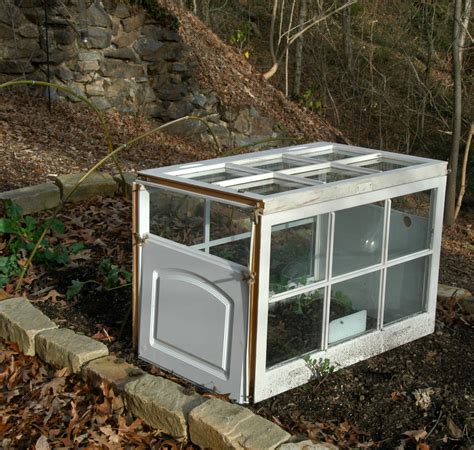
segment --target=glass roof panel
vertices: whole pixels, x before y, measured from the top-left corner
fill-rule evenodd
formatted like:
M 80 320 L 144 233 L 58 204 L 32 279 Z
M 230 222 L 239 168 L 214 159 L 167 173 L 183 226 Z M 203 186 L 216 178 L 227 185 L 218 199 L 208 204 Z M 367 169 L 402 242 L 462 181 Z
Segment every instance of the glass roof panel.
M 307 158 L 316 159 L 324 161 L 335 161 L 339 160 L 354 157 L 361 155 L 358 153 L 344 152 L 340 152 L 336 150 L 330 150 L 332 151 L 314 152 L 302 153 L 294 156 L 299 156 Z
M 204 188 L 203 183 L 216 191 L 240 193 L 245 197 L 255 200 L 264 196 L 271 196 L 309 188 L 313 186 L 315 190 L 326 187 L 343 180 L 349 184 L 351 180 L 357 181 L 358 177 L 368 178 L 373 177 L 386 177 L 388 186 L 404 180 L 411 183 L 414 177 L 422 180 L 427 171 L 408 170 L 407 177 L 401 169 L 416 166 L 436 165 L 435 173 L 440 174 L 447 164 L 429 159 L 371 149 L 366 149 L 348 145 L 322 142 L 317 144 L 305 144 L 218 158 L 191 164 L 178 165 L 146 170 L 139 174 L 147 177 L 171 181 L 175 177 L 179 177 L 182 189 L 186 189 L 185 185 L 193 185 L 196 180 L 196 187 Z M 340 196 L 347 195 L 344 190 Z M 293 194 L 292 198 L 298 198 Z
M 224 167 L 224 168 L 217 169 L 209 171 L 195 173 L 189 176 L 186 176 L 186 178 L 190 178 L 197 181 L 208 183 L 214 183 L 231 179 L 240 178 L 245 177 L 251 175 L 249 173 L 228 168 Z
M 295 176 L 302 177 L 326 183 L 334 182 L 360 176 L 366 175 L 366 174 L 343 169 L 335 168 L 329 168 L 313 171 L 299 173 L 297 174 L 292 174 Z
M 278 171 L 292 168 L 301 166 L 306 164 L 304 162 L 296 161 L 279 156 L 280 157 L 269 159 L 262 161 L 251 162 L 246 164 L 250 167 L 253 167 L 257 169 L 261 169 L 271 171 Z
M 271 195 L 292 190 L 305 187 L 308 187 L 308 185 L 301 183 L 278 179 L 272 178 L 262 180 L 255 182 L 232 186 L 233 189 L 236 189 L 240 192 L 246 191 L 262 195 Z
M 378 171 L 388 171 L 402 168 L 413 165 L 417 165 L 417 163 L 413 164 L 402 164 L 398 162 L 384 158 L 377 158 L 376 160 L 372 160 L 359 163 L 353 165 L 361 167 Z

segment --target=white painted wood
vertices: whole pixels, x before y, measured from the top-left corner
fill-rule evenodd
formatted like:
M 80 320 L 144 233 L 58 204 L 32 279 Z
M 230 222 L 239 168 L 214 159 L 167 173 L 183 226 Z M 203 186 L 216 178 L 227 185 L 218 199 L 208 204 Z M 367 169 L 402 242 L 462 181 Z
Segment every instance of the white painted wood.
M 220 194 L 236 193 L 245 198 L 264 201 L 263 214 L 260 218 L 262 238 L 257 254 L 250 256 L 259 258 L 259 275 L 254 392 L 249 392 L 247 368 L 249 363 L 247 343 L 249 312 L 246 297 L 236 300 L 233 291 L 237 292 L 239 284 L 235 278 L 229 294 L 225 279 L 211 278 L 225 269 L 230 277 L 245 269 L 197 250 L 254 236 L 250 232 L 211 241 L 208 225 L 205 243 L 189 248 L 152 237 L 146 242 L 143 256 L 142 283 L 142 303 L 152 305 L 159 285 L 160 263 L 176 261 L 197 279 L 206 278 L 209 292 L 219 292 L 207 306 L 195 308 L 191 313 L 199 319 L 204 309 L 206 318 L 199 323 L 206 324 L 218 338 L 208 343 L 180 342 L 181 347 L 189 346 L 185 357 L 175 352 L 172 356 L 179 365 L 171 369 L 202 385 L 212 374 L 214 386 L 222 390 L 219 381 L 232 373 L 232 396 L 240 402 L 248 401 L 249 396 L 258 401 L 300 385 L 309 380 L 311 372 L 301 356 L 267 369 L 266 363 L 268 316 L 269 304 L 318 289 L 325 289 L 321 349 L 308 354 L 315 358 L 327 358 L 339 367 L 344 367 L 431 333 L 434 329 L 443 211 L 447 166 L 445 162 L 347 145 L 320 142 L 277 149 L 143 171 L 141 175 L 182 181 L 183 189 L 171 189 L 186 194 L 186 186 L 213 188 L 217 194 L 200 197 L 241 207 L 238 203 L 218 199 Z M 310 279 L 307 285 L 271 296 L 269 275 L 272 227 L 282 229 L 310 223 L 323 214 L 329 214 L 327 242 L 316 237 L 315 248 L 327 247 L 325 279 L 316 282 Z M 385 205 L 380 263 L 333 277 L 332 268 L 336 211 L 383 201 Z M 376 330 L 352 337 L 355 332 L 343 327 L 338 331 L 347 339 L 336 343 L 334 324 L 328 322 L 332 284 L 380 271 L 377 323 Z M 434 189 L 432 208 L 432 234 L 430 247 L 390 260 L 388 252 L 390 232 L 397 223 L 390 224 L 391 198 Z M 427 260 L 424 311 L 383 326 L 386 289 L 387 269 L 421 259 Z M 300 184 L 300 188 L 266 196 L 244 191 L 248 187 L 272 179 Z M 352 171 L 356 177 L 329 183 L 303 178 L 302 174 L 330 168 Z M 229 312 L 232 301 L 242 314 L 236 319 L 235 313 L 231 322 L 238 326 L 241 346 L 237 353 L 229 347 L 230 338 L 222 331 L 231 321 Z M 238 171 L 246 176 L 207 184 L 192 178 L 225 168 Z M 143 182 L 144 188 L 140 195 L 140 235 L 147 236 L 147 215 L 146 186 L 155 184 Z M 273 160 L 293 161 L 297 167 L 272 172 L 258 167 Z M 378 161 L 392 162 L 404 167 L 382 172 L 363 166 Z M 154 329 L 150 321 L 155 311 L 142 305 L 143 333 Z M 347 158 L 331 161 L 325 161 L 323 156 L 333 152 L 344 154 Z M 354 316 L 354 329 L 362 330 L 361 321 L 363 310 L 346 317 Z M 179 276 L 174 279 L 192 286 L 191 292 L 199 287 Z M 169 316 L 175 307 L 169 300 L 165 310 Z M 151 352 L 145 359 L 156 360 L 156 347 Z M 161 256 L 155 256 L 154 250 L 161 250 Z M 227 367 L 227 354 L 233 354 Z M 231 359 L 239 352 L 239 361 Z
M 306 355 L 316 360 L 327 358 L 338 370 L 351 365 L 414 340 L 432 333 L 435 325 L 434 317 L 428 313 L 422 313 L 393 324 L 380 331 L 376 330 L 357 337 L 329 347 L 326 351 L 319 351 Z M 264 379 L 259 379 L 253 401 L 258 402 L 306 383 L 312 378 L 312 372 L 302 357 L 292 360 L 275 367 L 266 372 Z
M 244 278 L 247 268 L 155 236 L 150 236 L 143 245 L 142 262 L 142 281 L 139 342 L 139 356 L 151 363 L 178 374 L 209 389 L 230 394 L 231 398 L 241 402 L 246 401 L 243 375 L 246 369 L 247 327 L 249 288 Z

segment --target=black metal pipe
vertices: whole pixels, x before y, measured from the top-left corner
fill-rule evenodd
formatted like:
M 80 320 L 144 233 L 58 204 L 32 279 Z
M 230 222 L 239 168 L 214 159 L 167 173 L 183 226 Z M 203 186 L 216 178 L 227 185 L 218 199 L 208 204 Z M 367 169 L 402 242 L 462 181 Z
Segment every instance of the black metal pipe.
M 48 0 L 44 0 L 44 12 L 45 28 L 46 54 L 46 60 L 47 80 L 49 84 L 51 82 L 50 77 L 50 64 L 49 41 L 49 34 L 48 11 Z M 48 107 L 50 113 L 52 109 L 51 89 L 49 85 L 47 88 L 48 102 Z

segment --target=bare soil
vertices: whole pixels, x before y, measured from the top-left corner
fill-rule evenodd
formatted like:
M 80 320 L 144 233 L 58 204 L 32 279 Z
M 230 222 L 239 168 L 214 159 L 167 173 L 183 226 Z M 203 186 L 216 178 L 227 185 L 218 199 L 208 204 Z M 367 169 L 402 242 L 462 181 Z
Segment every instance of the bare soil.
M 469 448 L 472 444 L 473 420 L 472 422 L 474 353 L 472 345 L 474 341 L 473 319 L 457 303 L 439 304 L 436 333 L 378 356 L 252 406 L 254 411 L 281 425 L 294 434 L 336 443 L 343 448 L 361 446 L 391 449 L 401 445 L 409 449 L 421 444 L 434 448 Z M 96 199 L 69 206 L 61 217 L 68 231 L 64 237 L 69 242 L 81 241 L 86 243 L 86 248 L 70 267 L 45 269 L 37 267 L 31 271 L 25 293 L 35 304 L 59 324 L 91 336 L 107 344 L 111 351 L 153 373 L 163 375 L 183 384 L 182 380 L 138 360 L 132 350 L 130 317 L 131 291 L 129 286 L 110 291 L 91 285 L 73 300 L 66 301 L 64 296 L 73 279 L 95 279 L 99 262 L 108 257 L 122 267 L 131 270 L 130 225 L 131 208 L 129 202 L 120 198 L 110 199 Z M 446 230 L 443 242 L 443 255 L 441 281 L 448 284 L 458 284 L 459 276 L 473 271 L 472 250 L 467 246 L 452 246 L 461 235 L 466 240 L 466 223 L 471 217 L 465 217 L 454 228 Z

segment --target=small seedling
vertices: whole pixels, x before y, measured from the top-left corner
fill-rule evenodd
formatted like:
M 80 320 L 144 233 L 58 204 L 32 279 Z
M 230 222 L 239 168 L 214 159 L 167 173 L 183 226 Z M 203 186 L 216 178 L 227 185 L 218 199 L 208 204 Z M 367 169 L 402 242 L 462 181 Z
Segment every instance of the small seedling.
M 104 290 L 109 291 L 125 287 L 130 285 L 132 280 L 132 273 L 119 266 L 112 264 L 111 259 L 105 258 L 99 265 L 97 275 L 97 279 L 91 279 L 82 281 L 75 279 L 68 288 L 66 294 L 66 298 L 69 300 L 78 295 L 87 284 L 95 284 L 97 290 Z
M 247 23 L 243 30 L 239 29 L 232 33 L 229 39 L 229 43 L 236 48 L 239 52 L 243 54 L 246 59 L 250 59 L 251 53 L 248 47 L 248 43 L 251 32 L 251 26 Z
M 318 378 L 323 379 L 334 372 L 335 366 L 331 364 L 330 360 L 327 358 L 323 359 L 323 358 L 316 359 L 306 354 L 303 358 L 306 365 L 312 374 L 312 378 Z

